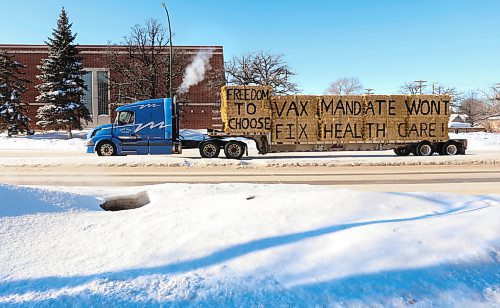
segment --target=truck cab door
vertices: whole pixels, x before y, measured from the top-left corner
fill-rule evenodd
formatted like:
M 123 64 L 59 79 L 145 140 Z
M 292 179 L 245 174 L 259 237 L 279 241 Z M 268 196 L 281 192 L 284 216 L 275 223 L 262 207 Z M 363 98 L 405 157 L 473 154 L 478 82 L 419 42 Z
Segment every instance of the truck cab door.
M 166 103 L 156 104 L 156 107 L 150 109 L 151 113 L 150 114 L 151 125 L 147 131 L 149 144 L 149 154 L 172 154 L 171 124 L 169 126 L 167 121 L 171 116 L 168 110 L 164 109 L 170 107 L 170 104 Z
M 127 110 L 125 111 L 120 111 L 117 117 L 116 125 L 114 126 L 113 133 L 120 141 L 121 150 L 121 154 L 148 154 L 148 141 L 142 138 L 140 133 L 136 132 L 138 125 L 136 122 L 136 115 L 134 111 Z

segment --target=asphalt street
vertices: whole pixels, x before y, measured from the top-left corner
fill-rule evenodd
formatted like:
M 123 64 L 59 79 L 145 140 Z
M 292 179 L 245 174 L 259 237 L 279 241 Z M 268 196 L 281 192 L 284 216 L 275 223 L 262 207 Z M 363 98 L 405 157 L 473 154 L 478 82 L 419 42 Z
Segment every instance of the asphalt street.
M 131 167 L 127 166 L 114 167 L 90 166 L 77 166 L 65 165 L 58 167 L 28 167 L 4 168 L 0 167 L 0 182 L 9 184 L 55 186 L 135 186 L 168 183 L 263 183 L 329 185 L 340 188 L 381 191 L 437 191 L 470 194 L 500 194 L 500 166 L 366 166 L 344 167 L 266 167 L 244 168 L 218 167 L 176 167 L 160 168 L 152 166 Z

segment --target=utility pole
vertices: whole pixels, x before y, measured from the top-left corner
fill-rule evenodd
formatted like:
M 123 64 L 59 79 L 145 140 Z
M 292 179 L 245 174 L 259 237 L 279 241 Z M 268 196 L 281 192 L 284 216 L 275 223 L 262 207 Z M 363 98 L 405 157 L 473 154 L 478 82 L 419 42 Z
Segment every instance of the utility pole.
M 432 95 L 436 94 L 435 93 L 435 82 L 432 82 Z
M 423 80 L 418 80 L 413 82 L 420 84 L 418 85 L 419 89 L 419 94 L 422 95 L 422 89 L 424 85 L 427 81 Z
M 169 97 L 173 98 L 172 81 L 172 64 L 173 60 L 172 58 L 173 54 L 172 35 L 170 19 L 168 10 L 167 9 L 166 4 L 163 0 L 162 5 L 165 11 L 167 18 L 168 25 L 169 31 L 169 41 L 170 45 L 169 62 L 169 85 L 168 83 L 169 91 Z
M 171 25 L 170 18 L 168 10 L 165 2 L 163 0 L 162 5 L 165 11 L 168 23 L 170 52 L 169 53 L 169 81 L 168 85 L 169 89 L 169 93 L 167 97 L 170 97 L 172 101 L 172 114 L 173 118 L 172 123 L 172 139 L 175 145 L 179 138 L 180 116 L 179 105 L 177 104 L 176 99 L 173 93 L 172 80 L 173 76 L 172 72 L 173 62 L 173 47 Z M 178 147 L 174 146 L 174 151 L 175 153 L 177 148 Z M 181 149 L 181 147 L 178 148 Z
M 366 88 L 365 90 L 365 94 L 367 95 L 371 95 L 375 93 L 373 91 L 375 90 L 372 88 Z

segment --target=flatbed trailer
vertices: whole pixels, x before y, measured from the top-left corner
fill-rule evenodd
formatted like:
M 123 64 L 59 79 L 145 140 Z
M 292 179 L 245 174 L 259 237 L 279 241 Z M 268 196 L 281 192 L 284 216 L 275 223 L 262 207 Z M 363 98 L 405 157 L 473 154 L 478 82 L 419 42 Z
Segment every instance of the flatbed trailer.
M 245 143 L 240 140 L 254 140 L 259 154 L 293 152 L 359 151 L 394 150 L 396 155 L 403 156 L 412 154 L 420 156 L 429 156 L 435 153 L 442 155 L 450 155 L 465 154 L 467 147 L 467 139 L 448 139 L 448 122 L 450 113 L 450 97 L 445 95 L 421 95 L 417 96 L 399 95 L 353 95 L 335 96 L 321 95 L 317 96 L 307 95 L 274 96 L 270 87 L 242 86 L 226 86 L 221 89 L 222 104 L 221 109 L 223 130 L 208 130 L 208 139 L 199 144 L 200 154 L 206 158 L 216 157 L 223 150 L 227 158 L 240 158 L 243 152 L 247 152 Z
M 394 150 L 394 153 L 399 156 L 407 156 L 411 154 L 418 156 L 429 156 L 435 153 L 442 155 L 464 155 L 467 148 L 467 139 L 450 139 L 446 141 L 435 142 L 424 140 L 412 140 L 385 142 L 374 142 L 354 141 L 333 144 L 325 142 L 321 143 L 281 144 L 269 145 L 270 136 L 260 135 L 232 134 L 215 130 L 208 130 L 207 139 L 203 140 L 184 148 L 199 148 L 201 157 L 212 158 L 218 157 L 222 150 L 226 157 L 232 159 L 240 159 L 246 152 L 248 156 L 248 144 L 242 140 L 254 141 L 259 154 L 264 155 L 270 153 L 303 152 L 321 152 L 344 151 L 371 151 Z
M 198 148 L 201 156 L 205 158 L 216 158 L 222 150 L 227 158 L 240 159 L 248 150 L 247 141 L 254 141 L 259 154 L 293 152 L 356 151 L 393 150 L 397 156 L 415 155 L 420 156 L 465 154 L 468 142 L 464 139 L 448 139 L 448 123 L 450 112 L 450 96 L 361 95 L 339 96 L 317 96 L 305 95 L 273 96 L 269 87 L 225 86 L 222 90 L 222 101 L 221 110 L 223 130 L 209 130 L 204 140 L 187 140 L 180 136 L 179 107 L 174 98 L 156 99 L 138 102 L 117 108 L 116 122 L 97 127 L 88 133 L 86 144 L 88 153 L 96 153 L 101 156 L 128 155 L 180 154 L 183 148 Z

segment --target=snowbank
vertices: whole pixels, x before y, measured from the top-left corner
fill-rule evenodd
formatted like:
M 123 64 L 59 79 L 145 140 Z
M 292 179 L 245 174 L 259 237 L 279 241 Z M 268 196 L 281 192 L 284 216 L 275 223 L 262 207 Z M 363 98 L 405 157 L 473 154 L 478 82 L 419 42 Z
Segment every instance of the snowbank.
M 14 215 L 0 215 L 0 305 L 38 306 L 43 305 L 134 305 L 289 306 L 403 306 L 413 304 L 424 306 L 494 306 L 500 303 L 500 239 L 498 229 L 500 218 L 500 195 L 470 196 L 436 193 L 382 193 L 339 190 L 322 186 L 229 184 L 216 185 L 165 184 L 147 188 L 151 203 L 139 209 L 117 212 L 92 211 L 61 211 L 52 214 L 34 215 L 34 209 Z M 65 188 L 85 196 L 72 203 L 77 208 L 87 208 L 95 202 L 95 196 L 130 193 L 135 189 L 124 189 L 92 191 L 88 188 Z M 16 190 L 44 200 L 60 192 L 38 190 L 35 195 L 29 188 L 3 187 L 9 191 Z M 30 206 L 30 201 L 21 201 L 17 206 Z
M 468 139 L 468 146 L 470 150 L 475 151 L 485 151 L 500 150 L 500 134 L 498 133 L 474 132 L 476 133 L 457 133 L 459 134 L 450 133 L 450 138 L 461 139 Z
M 0 134 L 0 150 L 13 150 L 32 151 L 36 150 L 49 151 L 76 152 L 84 153 L 86 149 L 84 145 L 86 135 L 88 131 L 84 130 L 85 131 L 73 131 L 73 139 L 67 139 L 67 133 L 62 131 L 50 131 L 42 133 L 37 132 L 35 135 L 28 136 L 22 135 L 9 137 L 4 133 Z
M 41 189 L 0 184 L 0 217 L 15 216 L 34 214 L 59 212 L 93 210 L 100 210 L 99 204 L 104 200 L 90 196 L 58 191 L 49 191 Z

